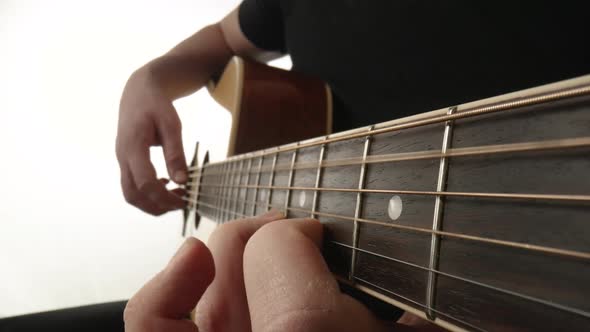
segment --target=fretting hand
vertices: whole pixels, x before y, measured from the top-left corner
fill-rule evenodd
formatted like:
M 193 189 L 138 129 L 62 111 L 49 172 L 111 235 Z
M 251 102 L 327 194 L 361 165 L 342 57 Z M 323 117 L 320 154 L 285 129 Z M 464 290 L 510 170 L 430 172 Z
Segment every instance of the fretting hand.
M 320 253 L 322 226 L 318 221 L 309 219 L 279 220 L 284 217 L 278 212 L 271 212 L 259 217 L 234 221 L 223 225 L 211 235 L 208 248 L 197 239 L 189 238 L 164 270 L 147 283 L 129 302 L 125 312 L 125 323 L 127 332 L 148 331 L 367 331 L 386 331 L 391 326 L 377 320 L 367 308 L 347 295 L 342 294 Z M 196 324 L 186 318 L 196 305 Z M 411 330 L 408 326 L 397 324 L 395 331 Z

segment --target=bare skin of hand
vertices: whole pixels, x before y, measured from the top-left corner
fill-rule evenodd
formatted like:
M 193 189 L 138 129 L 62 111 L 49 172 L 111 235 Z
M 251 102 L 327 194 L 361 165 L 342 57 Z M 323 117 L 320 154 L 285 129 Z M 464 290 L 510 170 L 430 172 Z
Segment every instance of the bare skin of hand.
M 194 237 L 187 240 L 166 268 L 140 289 L 129 302 L 124 315 L 126 332 L 149 331 L 204 331 L 208 332 L 229 331 L 336 331 L 430 331 L 433 327 L 419 321 L 405 320 L 413 324 L 393 324 L 380 321 L 363 305 L 340 291 L 338 286 L 321 255 L 322 226 L 317 220 L 307 219 L 280 220 L 284 217 L 279 212 L 271 212 L 259 217 L 234 221 L 223 225 L 212 234 L 208 247 Z M 186 318 L 196 306 L 195 322 Z
M 160 215 L 166 212 L 184 207 L 185 203 L 181 198 L 184 192 L 180 189 L 167 190 L 165 186 L 166 182 L 158 179 L 150 158 L 150 146 L 162 146 L 169 178 L 179 184 L 186 183 L 188 175 L 181 134 L 181 122 L 177 112 L 173 105 L 173 100 L 190 94 L 202 87 L 209 79 L 213 73 L 220 71 L 233 54 L 226 44 L 219 23 L 204 28 L 161 57 L 156 58 L 133 73 L 127 83 L 121 97 L 116 145 L 116 152 L 121 172 L 121 184 L 125 199 L 131 204 L 143 211 L 155 215 Z
M 159 215 L 170 210 L 182 208 L 185 204 L 181 198 L 182 190 L 178 189 L 172 191 L 166 190 L 165 181 L 157 180 L 155 170 L 150 160 L 150 146 L 163 146 L 167 168 L 174 181 L 178 183 L 184 183 L 187 179 L 187 169 L 181 137 L 181 122 L 171 100 L 162 94 L 161 90 L 146 71 L 136 72 L 130 79 L 121 99 L 117 145 L 117 155 L 121 170 L 121 183 L 126 201 L 153 215 Z

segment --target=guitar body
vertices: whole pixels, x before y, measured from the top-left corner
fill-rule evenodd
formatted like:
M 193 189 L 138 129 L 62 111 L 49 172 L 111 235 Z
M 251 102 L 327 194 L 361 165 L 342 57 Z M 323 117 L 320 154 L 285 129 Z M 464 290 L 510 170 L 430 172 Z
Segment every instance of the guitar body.
M 227 157 L 329 134 L 332 130 L 332 98 L 329 86 L 322 81 L 302 75 L 238 57 L 233 57 L 220 75 L 213 78 L 207 86 L 208 91 L 213 99 L 230 112 L 232 119 Z M 185 209 L 182 231 L 183 236 L 195 233 L 199 226 L 201 218 L 194 210 Z M 198 151 L 199 147 L 197 143 L 190 166 L 198 166 Z M 210 228 L 201 235 L 207 237 L 210 233 Z M 207 152 L 203 165 L 209 161 Z
M 345 132 L 330 134 L 331 115 L 329 90 L 322 82 L 258 64 L 234 59 L 210 90 L 214 98 L 231 111 L 234 119 L 228 160 L 200 165 L 193 161 L 187 211 L 221 222 L 259 214 L 271 208 L 283 210 L 290 217 L 314 217 L 321 221 L 325 228 L 324 257 L 338 280 L 365 295 L 376 298 L 454 331 L 590 331 L 590 113 L 590 75 L 570 80 L 416 115 Z
M 331 93 L 329 88 L 324 82 L 295 73 L 235 57 L 229 63 L 220 77 L 209 84 L 208 89 L 212 97 L 232 114 L 232 124 L 228 156 L 236 155 L 324 135 L 331 133 L 332 113 Z

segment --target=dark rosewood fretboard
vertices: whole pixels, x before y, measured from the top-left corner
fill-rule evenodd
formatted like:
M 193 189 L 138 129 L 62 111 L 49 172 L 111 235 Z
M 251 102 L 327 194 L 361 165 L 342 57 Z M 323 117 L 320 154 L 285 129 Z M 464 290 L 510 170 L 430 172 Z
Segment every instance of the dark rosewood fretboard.
M 570 89 L 479 108 L 449 108 L 447 113 L 429 118 L 367 128 L 233 157 L 225 161 L 192 168 L 189 203 L 201 215 L 221 222 L 259 214 L 271 208 L 287 211 L 289 217 L 315 217 L 325 225 L 324 255 L 331 269 L 339 279 L 382 299 L 424 312 L 426 316 L 466 330 L 553 331 L 562 330 L 575 331 L 590 330 L 590 86 Z

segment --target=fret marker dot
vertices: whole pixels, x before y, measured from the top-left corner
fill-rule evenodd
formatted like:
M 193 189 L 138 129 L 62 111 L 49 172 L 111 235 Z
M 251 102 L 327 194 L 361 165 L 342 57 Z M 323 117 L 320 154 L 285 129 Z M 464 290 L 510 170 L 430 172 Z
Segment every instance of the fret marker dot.
M 397 220 L 401 215 L 403 206 L 402 201 L 400 197 L 396 195 L 392 197 L 389 201 L 388 208 L 388 213 L 389 217 L 393 220 Z
M 303 191 L 300 193 L 299 200 L 299 207 L 302 208 L 305 206 L 306 200 L 306 193 L 307 192 Z
M 260 200 L 263 201 L 265 200 L 265 195 L 266 197 L 265 193 L 267 193 L 263 190 L 261 190 L 260 193 Z

